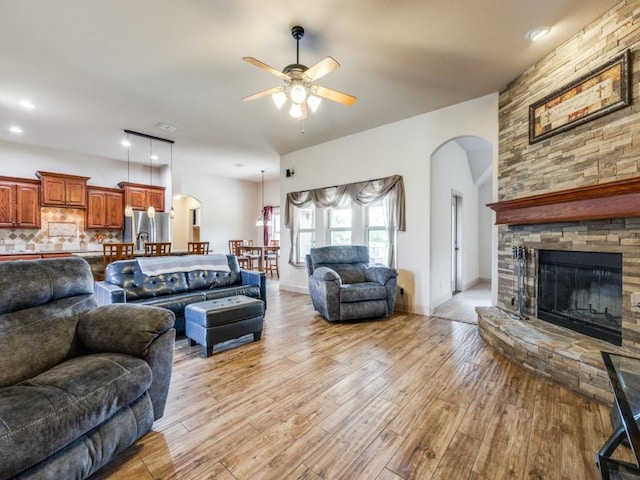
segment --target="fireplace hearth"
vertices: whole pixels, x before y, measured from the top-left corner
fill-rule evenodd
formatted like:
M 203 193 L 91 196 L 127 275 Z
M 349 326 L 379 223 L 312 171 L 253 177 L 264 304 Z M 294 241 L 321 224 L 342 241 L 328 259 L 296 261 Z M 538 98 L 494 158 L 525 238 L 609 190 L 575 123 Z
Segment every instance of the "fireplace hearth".
M 537 318 L 616 345 L 622 345 L 622 255 L 617 253 L 546 250 L 538 250 L 538 271 Z

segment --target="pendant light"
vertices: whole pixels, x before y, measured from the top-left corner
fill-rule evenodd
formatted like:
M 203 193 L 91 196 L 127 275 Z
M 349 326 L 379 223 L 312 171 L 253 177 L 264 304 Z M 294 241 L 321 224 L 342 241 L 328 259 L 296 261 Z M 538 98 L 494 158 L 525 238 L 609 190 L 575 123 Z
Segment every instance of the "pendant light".
M 152 178 L 152 140 L 153 139 L 149 138 L 150 149 L 149 158 L 149 174 L 150 178 L 149 181 L 149 185 L 152 186 L 153 185 Z M 155 209 L 151 203 L 150 203 L 147 209 L 147 214 L 150 219 L 154 218 L 156 213 Z
M 129 135 L 133 135 L 149 139 L 149 186 L 153 187 L 153 170 L 152 161 L 158 159 L 158 157 L 153 155 L 153 140 L 168 143 L 171 145 L 171 161 L 170 165 L 171 173 L 173 168 L 172 161 L 172 148 L 174 141 L 167 139 L 138 132 L 131 130 L 123 130 L 127 135 L 127 143 L 130 147 Z M 147 214 L 149 218 L 155 218 L 156 214 L 155 208 L 151 204 L 151 200 L 149 197 L 149 204 L 147 208 Z M 129 203 L 125 209 L 125 216 L 133 216 L 133 210 Z M 127 157 L 128 163 L 128 182 L 129 180 L 129 149 L 128 151 Z M 169 213 L 171 218 L 174 212 L 173 205 Z M 123 140 L 123 145 L 125 144 Z
M 171 207 L 169 213 L 169 218 L 174 220 L 175 216 L 175 212 L 173 204 L 173 155 L 172 150 L 173 144 L 170 144 L 170 174 L 171 196 Z
M 264 170 L 261 170 L 262 179 L 261 184 L 262 206 L 262 208 L 259 216 L 257 221 L 256 222 L 256 226 L 262 227 L 264 224 Z
M 129 133 L 127 133 L 127 141 L 126 139 L 127 145 L 127 182 L 130 183 L 130 146 L 131 146 Z M 125 217 L 129 217 L 129 218 L 133 217 L 133 209 L 130 202 L 128 201 L 125 207 L 124 213 Z
M 264 170 L 261 170 L 262 179 L 261 180 L 262 207 L 261 212 L 256 222 L 256 226 L 263 226 L 265 225 L 265 221 L 264 219 L 265 215 L 264 196 Z M 267 219 L 266 224 L 267 226 L 271 226 L 271 221 Z

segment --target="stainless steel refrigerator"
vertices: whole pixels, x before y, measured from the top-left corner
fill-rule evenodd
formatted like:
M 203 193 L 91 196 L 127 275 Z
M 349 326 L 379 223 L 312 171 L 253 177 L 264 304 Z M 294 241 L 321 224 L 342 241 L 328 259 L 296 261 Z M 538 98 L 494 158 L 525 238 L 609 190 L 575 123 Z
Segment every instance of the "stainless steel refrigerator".
M 125 217 L 124 237 L 123 241 L 127 243 L 134 242 L 136 250 L 144 250 L 144 243 L 151 242 L 172 242 L 171 220 L 168 213 L 156 213 L 154 218 L 149 218 L 146 211 L 134 211 L 134 217 Z

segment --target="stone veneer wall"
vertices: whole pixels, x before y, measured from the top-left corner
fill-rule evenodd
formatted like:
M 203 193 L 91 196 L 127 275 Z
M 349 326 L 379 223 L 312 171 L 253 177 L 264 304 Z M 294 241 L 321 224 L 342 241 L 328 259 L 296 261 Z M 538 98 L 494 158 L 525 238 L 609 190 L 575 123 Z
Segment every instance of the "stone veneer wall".
M 541 60 L 508 85 L 499 95 L 499 121 L 498 200 L 507 200 L 640 176 L 640 21 L 640 0 L 627 0 L 619 4 Z M 623 253 L 623 345 L 640 351 L 640 316 L 631 306 L 631 293 L 640 292 L 640 218 L 620 219 L 521 226 L 500 226 L 498 234 L 498 305 L 511 311 L 512 246 L 523 244 L 533 250 L 540 248 L 618 252 Z M 529 105 L 603 64 L 628 48 L 631 52 L 631 80 L 632 105 L 532 145 L 528 141 L 528 111 Z M 536 258 L 533 254 L 528 262 L 527 314 L 535 316 L 535 280 Z

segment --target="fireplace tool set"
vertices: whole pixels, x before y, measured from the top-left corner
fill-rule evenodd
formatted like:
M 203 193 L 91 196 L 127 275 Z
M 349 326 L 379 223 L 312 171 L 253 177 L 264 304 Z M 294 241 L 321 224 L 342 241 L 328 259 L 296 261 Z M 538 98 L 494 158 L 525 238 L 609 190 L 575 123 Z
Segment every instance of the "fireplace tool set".
M 512 247 L 512 257 L 514 261 L 512 269 L 512 292 L 511 305 L 513 306 L 517 300 L 517 308 L 517 312 L 512 315 L 513 318 L 522 320 L 525 319 L 524 313 L 524 309 L 526 293 L 526 267 L 527 249 L 522 245 Z M 516 271 L 517 273 L 517 298 L 516 300 L 516 286 L 515 281 Z

